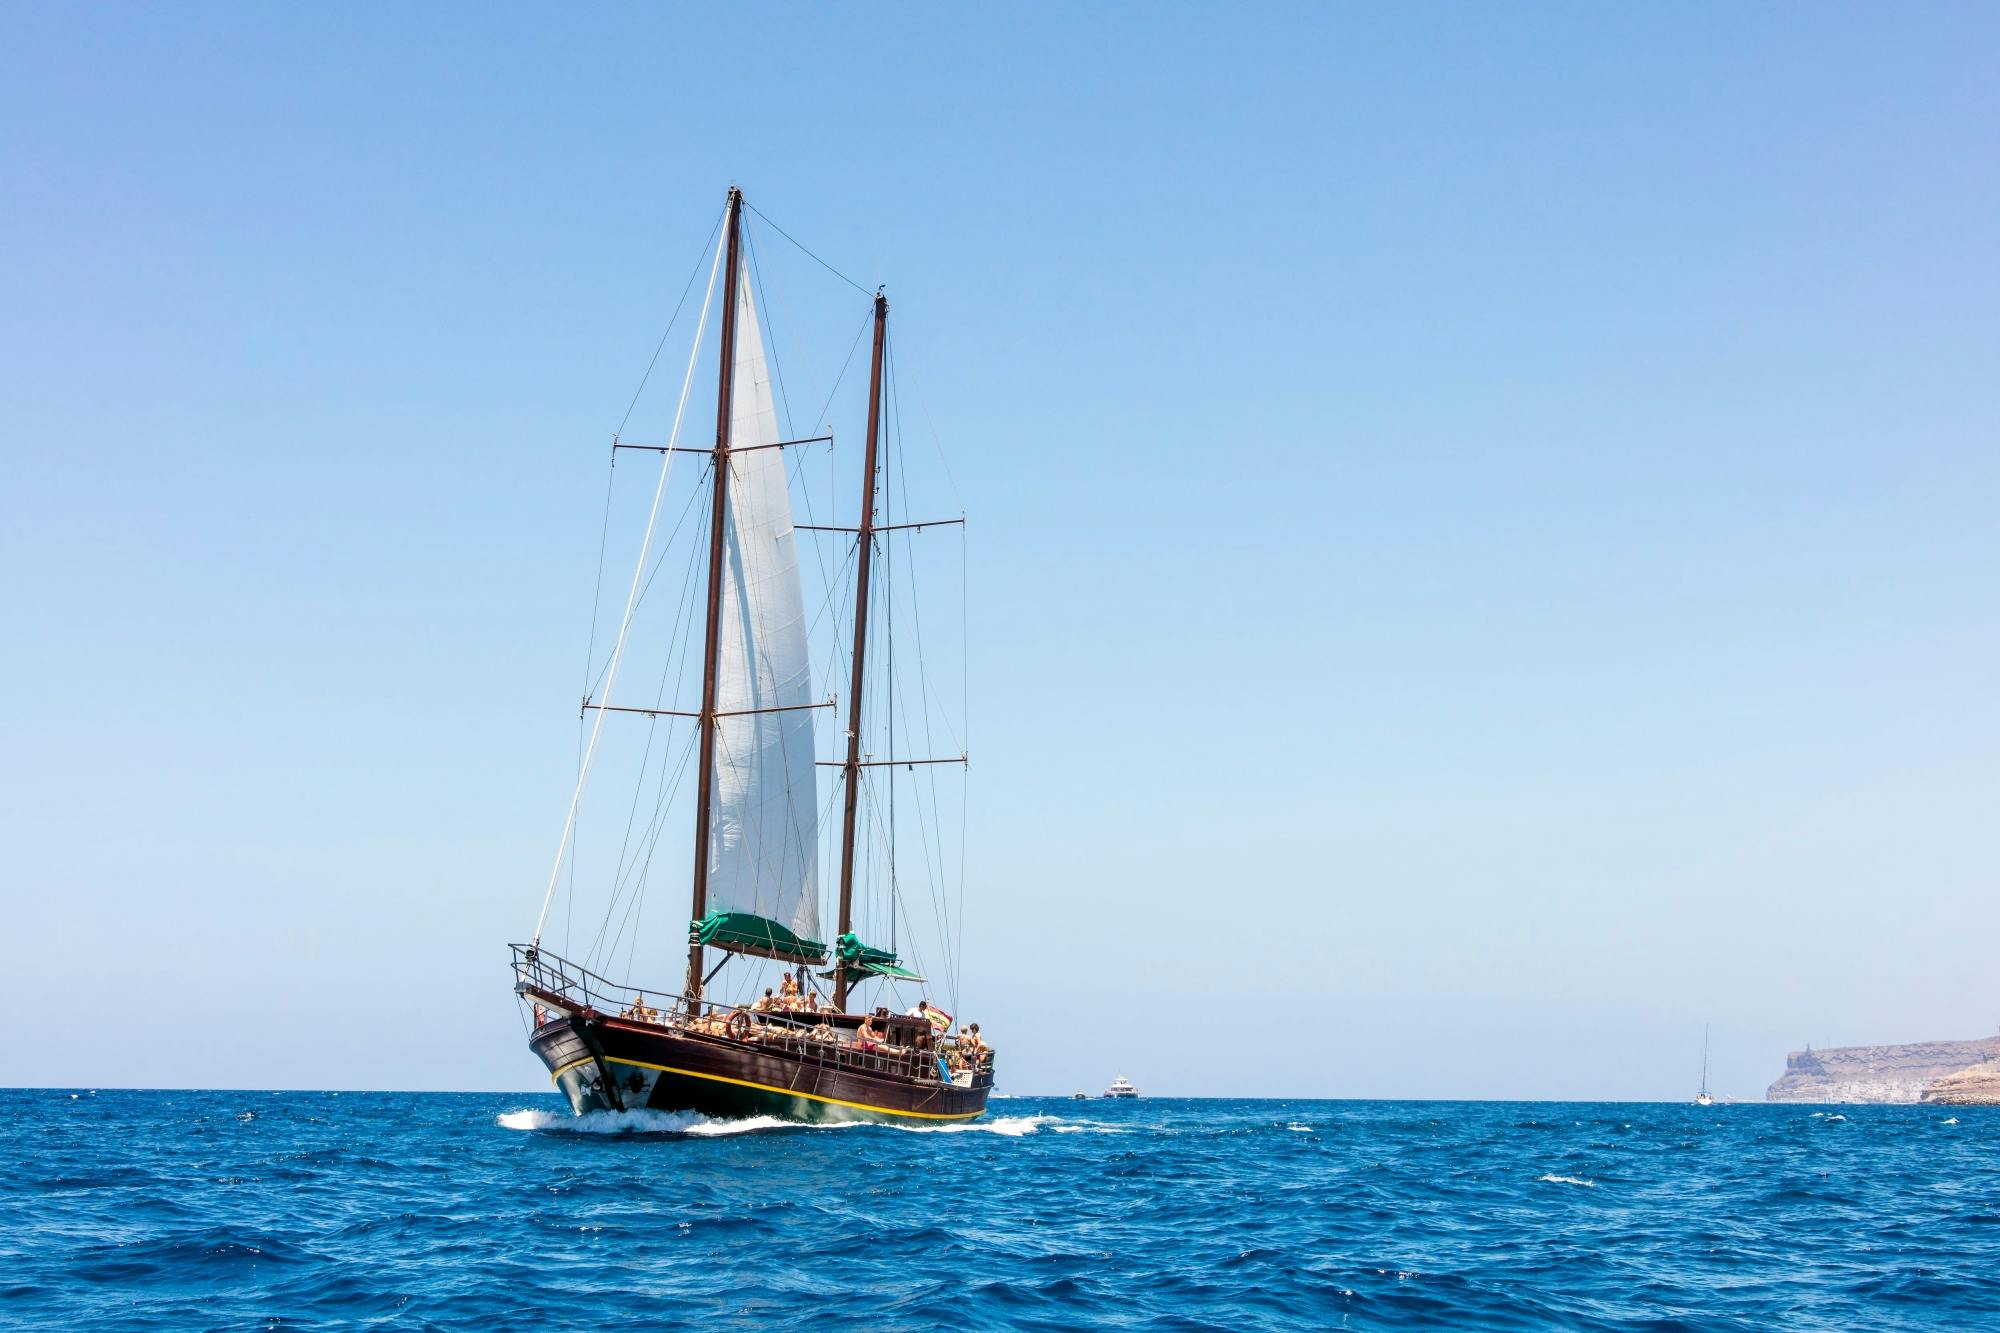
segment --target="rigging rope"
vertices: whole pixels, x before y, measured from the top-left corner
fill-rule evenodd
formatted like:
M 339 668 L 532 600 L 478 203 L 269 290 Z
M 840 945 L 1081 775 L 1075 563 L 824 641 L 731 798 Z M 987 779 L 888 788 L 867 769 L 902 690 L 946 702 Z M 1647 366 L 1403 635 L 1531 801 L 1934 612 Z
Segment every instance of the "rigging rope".
M 822 267 L 866 296 L 874 296 L 869 290 L 834 267 L 794 238 L 781 227 L 745 199 L 744 206 L 761 219 L 770 224 L 778 234 L 811 258 Z
M 660 473 L 618 637 L 607 671 L 604 696 L 585 751 L 583 763 L 568 810 L 544 900 L 533 937 L 538 945 L 576 824 L 578 809 L 588 778 L 590 762 L 600 736 L 630 626 L 662 500 L 675 456 L 672 450 L 678 440 L 724 249 L 719 244 L 711 268 L 708 286 L 675 417 L 667 451 L 663 453 Z
M 622 434 L 648 382 L 662 350 L 685 304 L 693 282 L 699 274 L 699 255 L 707 252 L 726 216 L 726 211 L 719 217 L 708 238 L 699 249 L 688 279 L 674 312 L 662 334 L 632 399 L 614 434 L 614 438 Z

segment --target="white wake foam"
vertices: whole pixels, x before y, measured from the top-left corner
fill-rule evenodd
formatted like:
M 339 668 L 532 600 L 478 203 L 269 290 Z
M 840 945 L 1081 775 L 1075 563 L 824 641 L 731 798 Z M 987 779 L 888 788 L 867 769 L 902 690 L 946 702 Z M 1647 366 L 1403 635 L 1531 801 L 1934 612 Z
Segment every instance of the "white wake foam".
M 1593 1181 L 1574 1176 L 1551 1174 L 1545 1174 L 1537 1178 L 1539 1182 L 1568 1184 L 1590 1188 L 1595 1188 L 1595 1182 Z
M 620 1112 L 592 1111 L 577 1116 L 539 1109 L 521 1109 L 498 1114 L 496 1124 L 510 1130 L 600 1134 L 667 1134 L 708 1137 L 777 1130 L 847 1129 L 875 1122 L 854 1121 L 808 1123 L 763 1116 L 734 1119 L 714 1119 L 692 1112 L 671 1112 L 645 1109 Z M 1087 1122 L 1067 1123 L 1052 1115 L 998 1116 L 977 1121 L 933 1124 L 900 1123 L 874 1124 L 878 1127 L 915 1133 L 985 1133 L 1017 1138 L 1032 1135 L 1046 1128 L 1058 1133 L 1130 1134 L 1131 1129 Z
M 1046 1115 L 1029 1115 L 1025 1116 L 1005 1116 L 968 1122 L 936 1124 L 894 1124 L 889 1127 L 910 1132 L 939 1133 L 984 1132 L 1010 1137 L 1022 1137 L 1035 1133 L 1045 1124 L 1060 1129 L 1058 1117 Z
M 766 1131 L 847 1127 L 842 1124 L 812 1125 L 765 1116 L 736 1119 L 713 1119 L 694 1112 L 672 1112 L 644 1109 L 622 1111 L 593 1111 L 575 1116 L 533 1108 L 506 1112 L 496 1117 L 498 1125 L 512 1130 L 604 1134 L 670 1134 L 711 1137 Z

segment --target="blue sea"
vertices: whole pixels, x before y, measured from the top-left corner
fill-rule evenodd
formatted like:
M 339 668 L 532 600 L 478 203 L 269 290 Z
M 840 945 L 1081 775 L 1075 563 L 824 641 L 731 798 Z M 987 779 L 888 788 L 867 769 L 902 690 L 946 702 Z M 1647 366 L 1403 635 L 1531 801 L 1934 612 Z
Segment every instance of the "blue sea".
M 2000 1329 L 2000 1112 L 1938 1108 L 1203 1100 L 998 1100 L 984 1122 L 939 1128 L 805 1127 L 654 1114 L 576 1121 L 552 1095 L 87 1091 L 0 1091 L 0 1324 L 75 1329 L 557 1328 L 1174 1329 Z

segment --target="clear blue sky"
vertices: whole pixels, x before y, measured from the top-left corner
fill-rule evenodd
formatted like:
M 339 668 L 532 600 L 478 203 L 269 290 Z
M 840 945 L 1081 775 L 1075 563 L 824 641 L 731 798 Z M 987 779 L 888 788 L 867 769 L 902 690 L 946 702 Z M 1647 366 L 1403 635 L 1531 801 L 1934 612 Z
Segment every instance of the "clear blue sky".
M 729 183 L 863 282 L 891 282 L 900 335 L 973 514 L 974 792 L 966 1005 L 999 1039 L 1016 1092 L 1097 1088 L 1121 1069 L 1159 1093 L 1684 1097 L 1713 1021 L 1719 1090 L 1757 1096 L 1795 1045 L 1979 1035 L 1996 1027 L 2000 787 L 2000 375 L 1998 16 L 1990 6 L 599 7 L 10 6 L 0 24 L 0 699 L 0 889 L 12 1014 L 0 1083 L 546 1088 L 519 1036 L 502 946 L 530 929 L 568 789 L 606 443 Z

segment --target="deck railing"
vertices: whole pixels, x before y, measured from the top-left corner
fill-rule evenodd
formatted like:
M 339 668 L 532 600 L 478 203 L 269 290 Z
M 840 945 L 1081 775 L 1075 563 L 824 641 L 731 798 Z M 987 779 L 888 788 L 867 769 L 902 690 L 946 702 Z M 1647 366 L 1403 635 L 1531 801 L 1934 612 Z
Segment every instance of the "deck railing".
M 779 1052 L 825 1067 L 893 1075 L 936 1083 L 956 1083 L 954 1075 L 971 1072 L 975 1086 L 991 1083 L 993 1052 L 988 1047 L 975 1064 L 961 1053 L 955 1039 L 939 1037 L 929 1049 L 878 1043 L 873 1051 L 854 1045 L 851 1027 L 829 1021 L 841 1015 L 809 1010 L 761 1010 L 703 1000 L 698 1014 L 682 996 L 671 991 L 615 984 L 598 974 L 533 945 L 511 945 L 517 992 L 533 998 L 539 995 L 587 1016 L 648 1024 L 697 1038 Z

